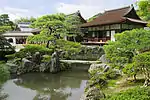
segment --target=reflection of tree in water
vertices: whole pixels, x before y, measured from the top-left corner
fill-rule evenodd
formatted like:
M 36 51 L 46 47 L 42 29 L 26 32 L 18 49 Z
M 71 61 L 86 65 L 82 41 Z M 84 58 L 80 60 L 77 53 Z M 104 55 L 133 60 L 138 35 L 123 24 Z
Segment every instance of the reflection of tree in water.
M 52 100 L 67 100 L 68 97 L 72 95 L 71 90 L 73 88 L 80 88 L 80 86 L 82 79 L 79 78 L 79 79 L 75 77 L 68 77 L 68 75 L 54 74 L 29 74 L 25 75 L 19 78 L 19 80 L 15 82 L 18 85 L 38 91 L 39 94 L 35 97 L 35 98 L 35 100 L 39 100 L 37 99 L 36 98 L 38 98 L 42 95 L 49 95 L 51 99 Z
M 66 93 L 65 91 L 65 93 L 61 91 L 60 92 L 50 91 L 50 93 L 48 94 L 41 93 L 40 95 L 40 93 L 35 96 L 34 99 L 35 100 L 67 100 L 68 97 L 72 95 L 70 91 L 70 93 Z

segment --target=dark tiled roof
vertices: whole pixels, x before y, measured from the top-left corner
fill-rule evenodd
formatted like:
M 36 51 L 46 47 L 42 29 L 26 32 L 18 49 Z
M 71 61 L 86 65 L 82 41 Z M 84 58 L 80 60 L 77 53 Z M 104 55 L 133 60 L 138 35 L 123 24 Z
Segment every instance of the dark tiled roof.
M 88 22 L 86 23 L 81 25 L 81 27 L 95 26 L 102 25 L 111 24 L 124 22 L 124 21 L 128 20 L 127 17 L 123 17 L 126 15 L 132 10 L 135 8 L 129 6 L 127 7 L 122 8 L 106 11 L 104 12 L 103 15 L 100 16 L 93 20 L 94 21 Z M 140 20 L 136 22 L 140 23 L 142 21 L 139 19 L 136 20 Z M 131 19 L 130 21 L 132 21 Z
M 31 33 L 40 32 L 42 31 L 39 29 L 33 29 L 31 32 Z
M 87 22 L 82 16 L 79 10 L 77 12 L 67 15 L 68 16 L 75 16 L 73 15 L 78 16 L 79 16 L 82 22 L 85 23 Z

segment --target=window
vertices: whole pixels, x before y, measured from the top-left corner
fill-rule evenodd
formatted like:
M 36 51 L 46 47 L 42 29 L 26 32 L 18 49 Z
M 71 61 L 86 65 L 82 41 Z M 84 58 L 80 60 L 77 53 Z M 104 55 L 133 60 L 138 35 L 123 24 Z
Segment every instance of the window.
M 8 42 L 13 43 L 13 39 L 11 37 L 10 39 L 9 37 Z
M 95 32 L 93 32 L 92 37 L 95 37 Z
M 106 34 L 107 37 L 110 37 L 110 31 L 107 31 Z

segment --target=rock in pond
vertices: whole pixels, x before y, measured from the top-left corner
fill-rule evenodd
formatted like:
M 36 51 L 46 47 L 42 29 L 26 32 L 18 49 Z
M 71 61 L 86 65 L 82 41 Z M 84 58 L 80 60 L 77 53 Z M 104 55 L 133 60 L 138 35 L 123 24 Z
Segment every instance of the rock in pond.
M 39 65 L 41 62 L 42 57 L 41 56 L 40 52 L 36 52 L 32 57 L 32 62 L 33 62 Z
M 88 72 L 91 73 L 96 71 L 100 71 L 103 72 L 105 68 L 105 72 L 107 70 L 109 70 L 109 66 L 108 66 L 105 64 L 92 64 L 89 69 Z
M 100 58 L 99 60 L 103 63 L 109 63 L 109 61 L 110 60 L 106 59 L 106 55 L 104 53 Z
M 18 65 L 11 63 L 7 63 L 5 64 L 11 68 L 9 68 L 10 74 L 16 74 L 18 67 Z
M 22 61 L 22 67 L 24 68 L 28 68 L 31 69 L 28 67 L 31 67 L 35 64 L 33 62 L 25 58 L 23 58 Z
M 60 64 L 58 52 L 54 52 L 52 55 L 51 59 L 50 72 L 52 73 L 56 73 L 60 71 Z

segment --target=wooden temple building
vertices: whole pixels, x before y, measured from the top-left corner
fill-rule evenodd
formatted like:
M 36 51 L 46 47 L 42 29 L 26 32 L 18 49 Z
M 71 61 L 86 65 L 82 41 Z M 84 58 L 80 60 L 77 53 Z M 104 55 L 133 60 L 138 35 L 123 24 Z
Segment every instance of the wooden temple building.
M 87 45 L 101 45 L 106 44 L 106 43 L 108 40 L 115 41 L 114 35 L 116 34 L 114 33 L 119 33 L 126 30 L 131 30 L 137 28 L 144 28 L 146 26 L 147 22 L 141 20 L 138 15 L 137 15 L 135 10 L 133 6 L 129 6 L 127 7 L 106 11 L 101 15 L 100 15 L 92 21 L 85 23 L 81 25 L 81 29 L 83 30 L 84 34 L 84 36 L 82 44 Z

